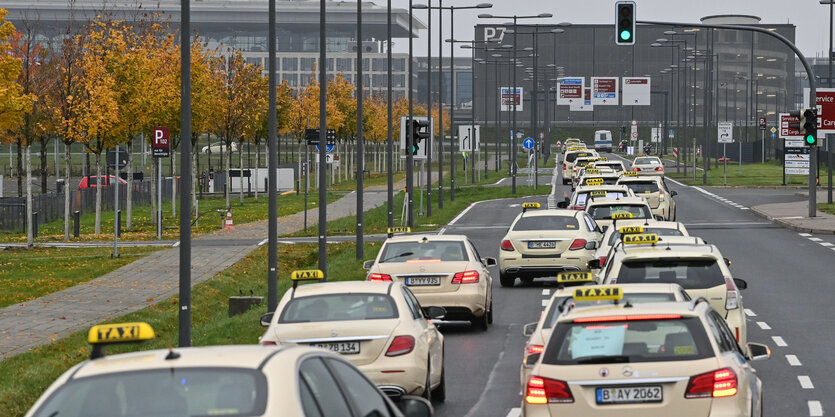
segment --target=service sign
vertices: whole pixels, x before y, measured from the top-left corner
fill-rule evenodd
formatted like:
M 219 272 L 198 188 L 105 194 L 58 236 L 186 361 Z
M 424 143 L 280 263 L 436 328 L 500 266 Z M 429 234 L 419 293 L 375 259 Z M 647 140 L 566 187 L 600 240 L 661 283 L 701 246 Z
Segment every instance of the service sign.
M 789 115 L 789 113 L 780 113 L 779 116 L 780 121 L 779 128 L 779 137 L 785 139 L 795 138 L 802 139 L 802 136 L 797 129 L 790 128 L 790 123 L 794 123 L 799 122 L 798 118 Z
M 651 104 L 651 81 L 650 77 L 622 77 L 622 104 L 625 106 L 642 106 Z
M 594 110 L 591 99 L 591 87 L 585 87 L 583 100 L 579 100 L 573 101 L 570 105 L 570 111 L 592 111 Z
M 618 88 L 619 77 L 591 77 L 591 97 L 592 105 L 619 105 Z
M 566 77 L 561 80 L 558 89 L 557 105 L 571 105 L 575 102 L 582 104 L 584 97 L 585 77 Z
M 717 133 L 718 143 L 734 143 L 733 134 L 733 122 L 719 122 L 717 126 Z
M 823 136 L 819 134 L 828 133 L 835 133 L 835 88 L 816 88 L 816 103 L 818 118 L 818 128 L 819 138 Z M 810 91 L 808 88 L 804 88 L 804 103 L 809 103 L 809 97 Z
M 168 127 L 155 127 L 153 130 L 153 141 L 152 143 L 153 157 L 157 158 L 162 157 L 170 157 L 170 131 Z
M 501 111 L 515 111 L 519 112 L 523 111 L 523 87 L 516 87 L 516 92 L 515 96 L 512 87 L 500 87 L 500 105 Z M 515 99 L 515 108 L 514 105 L 514 97 Z

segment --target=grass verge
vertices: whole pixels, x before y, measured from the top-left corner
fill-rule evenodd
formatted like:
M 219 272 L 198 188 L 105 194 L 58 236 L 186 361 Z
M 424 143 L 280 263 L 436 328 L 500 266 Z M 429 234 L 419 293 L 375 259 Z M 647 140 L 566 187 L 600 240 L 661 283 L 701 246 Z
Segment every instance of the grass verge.
M 783 168 L 779 161 L 771 161 L 766 163 L 743 163 L 741 171 L 738 162 L 727 164 L 727 182 L 725 182 L 724 166 L 720 163 L 718 169 L 712 164 L 707 176 L 707 186 L 783 186 Z M 690 185 L 703 185 L 702 171 L 698 169 L 695 181 L 693 181 L 692 164 L 688 169 L 688 175 L 678 174 L 675 167 L 666 167 L 666 176 L 678 180 Z M 800 186 L 808 184 L 808 175 L 787 175 L 785 185 Z M 822 185 L 826 185 L 826 175 L 821 176 Z
M 819 203 L 817 206 L 818 210 L 822 211 L 822 212 L 835 215 L 835 203 L 831 204 L 823 203 Z
M 9 249 L 0 252 L 0 289 L 0 308 L 27 301 L 77 285 L 108 273 L 152 252 L 162 249 L 158 247 L 122 247 L 119 258 L 111 258 L 112 248 L 55 248 Z
M 211 280 L 195 286 L 192 293 L 192 345 L 199 346 L 225 344 L 254 344 L 263 331 L 258 319 L 267 309 L 263 305 L 238 316 L 227 318 L 227 299 L 242 289 L 251 289 L 258 295 L 267 296 L 267 247 L 263 246 Z M 0 362 L 0 417 L 21 417 L 55 379 L 72 366 L 88 358 L 91 349 L 86 341 L 87 328 L 48 345 L 42 346 Z M 156 330 L 156 339 L 141 345 L 110 346 L 108 354 L 177 346 L 178 300 L 176 296 L 148 308 L 115 319 L 111 322 L 145 321 Z M 316 245 L 281 245 L 279 252 L 279 298 L 292 285 L 289 276 L 292 270 L 316 268 L 317 256 Z M 365 272 L 355 258 L 354 243 L 328 244 L 328 270 L 340 272 L 329 276 L 330 281 L 364 280 Z M 376 256 L 380 244 L 369 243 L 365 247 L 366 257 Z

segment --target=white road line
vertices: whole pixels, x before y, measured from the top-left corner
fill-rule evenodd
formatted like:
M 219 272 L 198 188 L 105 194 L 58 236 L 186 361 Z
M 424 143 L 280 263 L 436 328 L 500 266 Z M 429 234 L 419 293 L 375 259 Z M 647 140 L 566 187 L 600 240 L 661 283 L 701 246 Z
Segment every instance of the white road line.
M 762 321 L 758 321 L 757 324 L 762 330 L 771 330 L 771 328 L 767 323 Z
M 180 241 L 175 242 L 173 245 L 172 243 L 172 247 L 179 247 L 180 243 Z
M 770 222 L 704 222 L 700 223 L 684 223 L 684 225 L 689 227 L 692 226 L 736 226 L 751 225 L 749 226 L 758 225 L 768 225 L 773 224 Z
M 687 185 L 677 181 L 671 178 L 667 177 L 665 177 L 665 181 L 666 180 L 670 181 L 680 186 L 687 188 L 691 187 Z
M 809 237 L 808 239 L 815 242 L 819 242 L 823 241 L 823 239 L 815 237 Z
M 268 239 L 265 239 L 260 242 L 259 242 L 257 246 L 262 246 L 268 242 Z
M 802 366 L 802 364 L 796 355 L 787 354 L 789 355 L 785 355 L 787 361 L 790 365 L 791 366 Z
M 799 236 L 806 237 L 808 237 L 813 236 L 811 234 L 807 233 L 799 233 Z
M 549 289 L 543 289 L 542 291 L 542 295 L 547 296 L 551 295 L 550 294 L 550 291 L 552 290 Z
M 787 344 L 782 337 L 778 336 L 772 336 L 772 338 L 775 344 L 776 345 L 780 347 L 785 347 L 788 345 Z
M 800 375 L 797 377 L 800 384 L 803 389 L 814 389 L 814 386 L 809 376 L 804 375 Z
M 742 207 L 739 209 L 744 210 L 751 210 L 747 207 Z
M 521 415 L 521 408 L 512 408 L 508 413 L 506 416 L 507 417 L 520 417 Z
M 818 417 L 823 416 L 823 412 L 822 407 L 820 401 L 808 401 L 808 403 L 809 413 L 810 417 Z
M 829 249 L 831 249 L 831 250 L 835 251 L 835 247 L 833 247 Z
M 758 315 L 751 310 L 746 308 L 747 309 L 744 309 L 745 314 L 750 317 L 755 317 Z
M 541 305 L 542 307 L 546 307 L 548 304 L 549 300 L 547 299 L 542 299 L 541 301 Z
M 471 204 L 454 218 L 454 219 L 450 221 L 447 225 L 451 225 L 455 223 L 477 204 L 481 202 L 475 202 Z
M 830 247 L 835 246 L 831 243 L 827 242 L 822 242 L 819 244 L 826 247 Z

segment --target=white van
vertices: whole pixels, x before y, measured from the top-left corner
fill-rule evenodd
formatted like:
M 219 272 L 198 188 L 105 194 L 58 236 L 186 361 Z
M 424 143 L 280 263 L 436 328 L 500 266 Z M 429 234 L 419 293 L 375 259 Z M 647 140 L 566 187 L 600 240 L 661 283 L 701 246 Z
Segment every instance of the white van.
M 607 130 L 599 130 L 595 132 L 594 141 L 594 149 L 599 152 L 612 152 L 613 143 L 612 142 L 612 136 L 611 131 Z

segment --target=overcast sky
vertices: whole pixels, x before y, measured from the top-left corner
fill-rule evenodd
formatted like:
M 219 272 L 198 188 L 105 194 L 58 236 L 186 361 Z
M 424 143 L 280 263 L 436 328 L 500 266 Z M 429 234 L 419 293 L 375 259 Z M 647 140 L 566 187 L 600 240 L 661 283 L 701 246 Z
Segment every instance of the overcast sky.
M 796 42 L 807 57 L 824 56 L 828 45 L 829 6 L 820 4 L 818 0 L 637 0 L 636 14 L 639 20 L 698 22 L 702 16 L 722 14 L 742 14 L 760 16 L 763 24 L 774 23 L 793 23 L 796 27 Z M 614 0 L 493 0 L 493 9 L 460 10 L 455 13 L 456 38 L 468 40 L 473 38 L 473 25 L 485 23 L 503 24 L 507 19 L 477 19 L 478 13 L 488 13 L 496 15 L 534 15 L 545 12 L 553 14 L 552 19 L 535 19 L 527 22 L 557 23 L 564 22 L 614 25 Z M 414 42 L 415 55 L 426 56 L 426 31 L 421 31 L 421 40 Z M 461 6 L 474 5 L 487 0 L 445 0 L 443 6 Z M 393 7 L 408 9 L 408 0 L 392 0 Z M 449 37 L 449 12 L 445 10 L 444 23 L 445 38 Z M 403 39 L 395 47 L 396 52 L 408 52 L 407 43 Z M 426 24 L 427 10 L 415 10 L 415 16 Z M 433 28 L 433 55 L 437 55 L 437 29 Z M 458 49 L 455 56 L 470 56 L 469 50 Z M 378 5 L 385 7 L 385 0 L 372 0 Z M 414 4 L 427 4 L 427 0 L 413 0 Z M 437 11 L 433 11 L 433 23 L 437 24 Z M 637 38 L 638 43 L 651 41 Z M 432 5 L 437 6 L 438 0 L 432 0 Z M 448 47 L 443 53 L 448 56 Z

